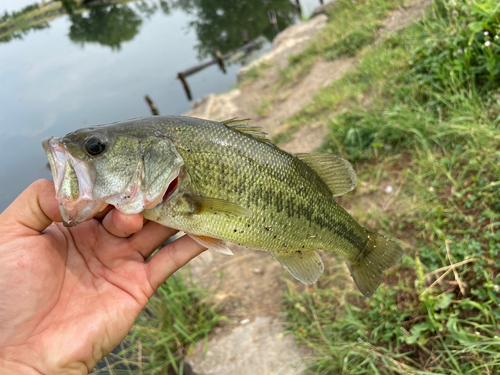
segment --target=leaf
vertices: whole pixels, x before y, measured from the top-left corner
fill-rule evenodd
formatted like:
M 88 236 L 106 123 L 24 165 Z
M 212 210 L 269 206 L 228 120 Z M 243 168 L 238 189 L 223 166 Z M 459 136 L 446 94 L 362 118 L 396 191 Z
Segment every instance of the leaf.
M 425 323 L 420 323 L 413 326 L 411 329 L 412 336 L 408 337 L 405 338 L 406 343 L 409 344 L 413 344 L 418 341 L 421 336 L 423 336 L 422 334 L 432 329 L 432 325 L 427 322 L 423 322 Z
M 451 302 L 452 297 L 453 299 L 453 294 L 449 293 L 445 293 L 440 296 L 440 297 L 436 302 L 434 305 L 434 308 L 442 310 L 448 308 Z
M 468 26 L 471 31 L 475 33 L 482 31 L 483 27 L 483 22 L 473 22 L 468 25 Z

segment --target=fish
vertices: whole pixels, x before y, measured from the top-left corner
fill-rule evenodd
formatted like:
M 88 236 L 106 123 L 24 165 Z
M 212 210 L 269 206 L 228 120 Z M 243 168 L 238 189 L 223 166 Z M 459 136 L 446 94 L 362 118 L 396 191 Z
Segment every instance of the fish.
M 348 161 L 335 155 L 316 153 L 289 153 L 274 145 L 260 128 L 249 125 L 248 120 L 232 119 L 220 122 L 181 116 L 153 116 L 80 129 L 60 138 L 51 137 L 43 140 L 42 145 L 48 157 L 64 225 L 73 226 L 90 219 L 109 205 L 127 214 L 141 213 L 145 219 L 185 232 L 203 246 L 223 254 L 232 254 L 228 242 L 271 253 L 295 278 L 306 284 L 314 284 L 324 271 L 324 263 L 316 250 L 336 253 L 343 257 L 360 292 L 367 297 L 372 296 L 382 281 L 383 272 L 396 264 L 403 255 L 402 249 L 386 237 L 359 224 L 333 198 L 353 190 L 357 183 L 356 173 Z

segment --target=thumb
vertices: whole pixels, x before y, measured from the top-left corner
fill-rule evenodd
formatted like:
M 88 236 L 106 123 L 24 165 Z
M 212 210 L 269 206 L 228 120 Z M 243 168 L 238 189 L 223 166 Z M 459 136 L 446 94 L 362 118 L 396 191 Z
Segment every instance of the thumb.
M 28 234 L 34 234 L 33 232 L 42 232 L 54 221 L 62 221 L 57 201 L 55 197 L 54 183 L 48 180 L 41 179 L 31 184 L 0 216 L 0 227 L 6 226 L 21 226 L 21 230 Z

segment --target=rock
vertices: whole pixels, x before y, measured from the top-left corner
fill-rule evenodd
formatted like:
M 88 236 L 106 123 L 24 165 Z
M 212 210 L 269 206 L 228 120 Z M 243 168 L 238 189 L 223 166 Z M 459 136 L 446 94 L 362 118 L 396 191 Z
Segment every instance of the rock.
M 215 337 L 208 341 L 206 355 L 203 341 L 195 346 L 193 353 L 185 359 L 195 373 L 199 375 L 209 375 L 213 374 L 222 375 L 246 375 L 297 374 L 302 374 L 306 368 L 292 335 L 283 335 L 283 325 L 278 322 L 274 323 L 270 317 L 257 317 L 254 321 L 237 327 L 228 335 Z
M 238 88 L 227 93 L 218 95 L 214 94 L 210 94 L 195 101 L 192 108 L 185 116 L 188 116 L 219 121 L 230 119 L 238 116 L 239 109 L 232 101 L 242 93 Z

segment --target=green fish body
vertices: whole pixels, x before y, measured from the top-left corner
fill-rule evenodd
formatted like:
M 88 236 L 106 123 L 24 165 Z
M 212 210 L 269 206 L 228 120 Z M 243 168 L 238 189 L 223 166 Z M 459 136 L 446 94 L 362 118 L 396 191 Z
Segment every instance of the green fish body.
M 332 155 L 316 154 L 290 154 L 273 145 L 258 128 L 248 126 L 246 121 L 231 120 L 222 122 L 175 116 L 164 116 L 140 119 L 77 131 L 69 134 L 58 143 L 76 159 L 88 163 L 89 176 L 95 175 L 93 183 L 94 201 L 107 201 L 129 213 L 134 209 L 139 209 L 145 218 L 185 232 L 204 245 L 219 252 L 231 254 L 224 241 L 233 242 L 253 249 L 269 251 L 295 277 L 305 283 L 314 283 L 323 272 L 323 264 L 316 250 L 338 253 L 343 256 L 360 291 L 366 296 L 372 295 L 381 282 L 382 272 L 395 264 L 402 257 L 402 250 L 384 237 L 360 226 L 333 198 L 352 190 L 356 184 L 355 172 L 346 160 Z M 60 190 L 66 196 L 75 196 L 66 190 L 74 190 L 75 176 L 64 184 L 67 167 L 62 177 L 54 176 L 63 182 Z M 104 148 L 101 155 L 88 155 L 93 141 L 94 151 L 99 151 L 95 139 L 100 139 Z M 118 158 L 129 163 L 111 163 Z M 141 191 L 141 199 L 137 198 L 136 191 Z M 57 141 L 51 140 L 54 150 Z

